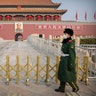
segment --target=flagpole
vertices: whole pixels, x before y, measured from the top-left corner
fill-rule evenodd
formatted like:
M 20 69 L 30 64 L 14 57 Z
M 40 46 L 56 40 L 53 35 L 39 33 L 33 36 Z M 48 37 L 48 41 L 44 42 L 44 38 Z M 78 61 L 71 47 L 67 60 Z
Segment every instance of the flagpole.
M 85 12 L 85 22 L 87 19 L 87 12 Z
M 94 20 L 96 20 L 96 10 L 94 13 Z
M 76 22 L 78 19 L 78 15 L 77 10 L 75 16 Z

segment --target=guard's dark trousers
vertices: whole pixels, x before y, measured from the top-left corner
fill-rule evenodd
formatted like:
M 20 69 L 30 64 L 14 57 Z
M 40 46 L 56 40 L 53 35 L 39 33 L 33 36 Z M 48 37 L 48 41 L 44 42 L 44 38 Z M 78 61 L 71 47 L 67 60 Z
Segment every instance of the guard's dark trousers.
M 65 88 L 66 82 L 60 82 L 60 85 L 58 89 L 55 89 L 56 92 L 65 92 Z M 75 92 L 76 92 L 80 89 L 79 88 L 75 82 L 68 82 L 71 87 L 72 87 L 72 91 Z

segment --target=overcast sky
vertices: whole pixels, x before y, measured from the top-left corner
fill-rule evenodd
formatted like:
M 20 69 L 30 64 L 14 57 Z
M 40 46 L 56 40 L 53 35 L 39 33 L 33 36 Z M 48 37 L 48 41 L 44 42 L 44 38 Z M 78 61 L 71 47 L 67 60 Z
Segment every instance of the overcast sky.
M 62 3 L 58 9 L 67 9 L 68 11 L 62 16 L 62 20 L 68 21 L 72 20 L 70 21 L 75 21 L 76 20 L 75 15 L 76 17 L 76 12 L 77 10 L 78 17 L 78 21 L 83 22 L 96 22 L 96 20 L 94 20 L 94 14 L 96 11 L 96 0 L 52 0 L 52 2 L 58 3 Z M 85 11 L 87 14 L 87 20 L 85 20 Z

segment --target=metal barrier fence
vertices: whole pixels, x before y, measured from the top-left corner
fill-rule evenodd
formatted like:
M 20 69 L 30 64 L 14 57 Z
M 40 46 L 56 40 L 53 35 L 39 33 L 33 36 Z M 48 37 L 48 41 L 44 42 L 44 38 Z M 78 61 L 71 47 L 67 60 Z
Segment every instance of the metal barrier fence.
M 33 81 L 34 79 L 37 84 L 41 81 L 40 80 L 46 81 L 46 83 L 48 83 L 52 81 L 53 82 L 58 83 L 58 69 L 60 58 L 58 55 L 56 58 L 56 64 L 52 65 L 51 63 L 50 65 L 50 57 L 47 56 L 46 59 L 46 64 L 44 65 L 40 64 L 40 58 L 41 57 L 37 56 L 37 64 L 33 65 L 30 65 L 30 59 L 28 55 L 27 58 L 27 62 L 26 64 L 22 66 L 21 64 L 20 66 L 19 60 L 19 56 L 16 57 L 16 63 L 15 65 L 11 65 L 10 62 L 10 57 L 8 56 L 6 56 L 6 63 L 5 65 L 1 65 L 0 63 L 0 78 L 5 79 L 6 79 L 6 84 L 9 84 L 10 81 L 15 80 L 16 80 L 16 82 L 18 85 L 21 79 L 26 80 L 26 85 L 29 85 L 29 83 L 32 79 Z M 80 66 L 80 61 L 79 57 L 76 57 L 76 73 L 77 71 L 76 75 L 77 81 L 77 83 L 79 79 L 80 80 L 86 84 L 88 83 L 88 56 L 84 56 L 83 64 L 81 65 Z
M 95 64 L 96 62 L 96 44 L 81 44 L 80 47 L 81 48 L 88 51 L 90 56 Z
M 92 45 L 94 44 L 81 44 L 80 47 L 82 49 L 88 51 L 90 58 L 89 62 L 88 71 L 89 75 L 88 73 L 89 78 L 96 78 L 96 44 Z
M 96 44 L 80 44 L 80 47 L 85 48 L 89 48 L 92 49 L 90 48 L 94 49 L 95 48 L 96 50 Z

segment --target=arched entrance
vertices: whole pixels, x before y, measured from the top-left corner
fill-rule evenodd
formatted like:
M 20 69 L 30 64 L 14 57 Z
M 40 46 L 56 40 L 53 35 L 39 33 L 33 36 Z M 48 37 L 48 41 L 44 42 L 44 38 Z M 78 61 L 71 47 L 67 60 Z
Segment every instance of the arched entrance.
M 39 38 L 43 38 L 43 34 L 39 34 Z
M 17 33 L 15 36 L 15 41 L 23 41 L 23 35 L 21 33 Z

